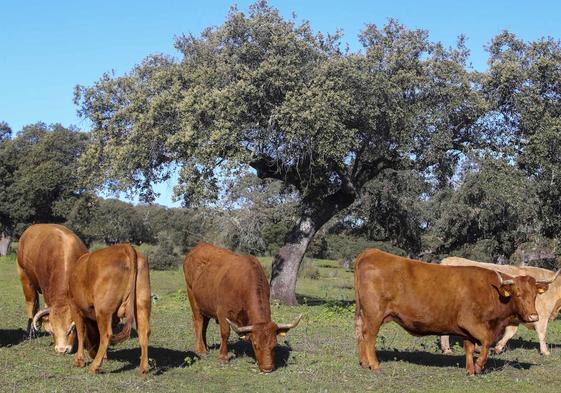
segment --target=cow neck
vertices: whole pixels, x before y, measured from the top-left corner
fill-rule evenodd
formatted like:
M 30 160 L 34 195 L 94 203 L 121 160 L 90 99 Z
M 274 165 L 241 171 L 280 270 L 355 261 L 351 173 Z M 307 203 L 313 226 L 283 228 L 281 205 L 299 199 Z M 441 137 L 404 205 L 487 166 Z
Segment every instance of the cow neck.
M 493 334 L 497 340 L 502 333 L 503 335 L 504 330 L 508 325 L 517 320 L 517 316 L 514 307 L 514 300 L 511 299 L 506 303 L 501 302 L 498 293 L 494 299 L 496 306 L 494 309 L 500 311 L 496 317 L 491 320 L 495 322 L 493 328 Z
M 256 277 L 251 281 L 255 283 L 253 288 L 249 292 L 248 290 L 249 299 L 247 299 L 248 309 L 248 314 L 249 324 L 267 323 L 271 321 L 271 317 L 269 299 L 269 289 L 268 284 L 260 274 L 255 274 Z

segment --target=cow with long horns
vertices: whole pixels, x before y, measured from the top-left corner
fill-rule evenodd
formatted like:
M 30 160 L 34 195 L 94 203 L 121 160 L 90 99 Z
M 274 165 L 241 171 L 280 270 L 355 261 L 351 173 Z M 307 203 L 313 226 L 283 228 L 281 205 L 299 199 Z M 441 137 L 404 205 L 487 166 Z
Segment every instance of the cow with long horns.
M 274 369 L 274 349 L 277 344 L 277 335 L 283 335 L 300 322 L 301 314 L 292 324 L 277 324 L 271 320 L 269 283 L 263 269 L 256 257 L 238 255 L 229 250 L 205 243 L 200 243 L 188 253 L 183 264 L 188 296 L 192 311 L 196 342 L 196 353 L 203 355 L 207 354 L 206 331 L 211 317 L 219 322 L 221 339 L 219 360 L 224 363 L 228 362 L 227 343 L 231 328 L 243 339 L 251 340 L 258 366 L 262 372 L 268 373 Z
M 510 277 L 494 271 L 477 267 L 442 266 L 404 258 L 375 249 L 368 249 L 358 256 L 355 265 L 356 312 L 355 321 L 359 360 L 362 366 L 377 373 L 381 371 L 375 350 L 376 338 L 382 324 L 393 320 L 410 333 L 416 335 L 455 335 L 464 338 L 464 347 L 466 354 L 466 371 L 471 375 L 480 373 L 486 364 L 490 345 L 502 337 L 506 327 L 515 320 L 526 322 L 535 322 L 539 319 L 535 306 L 536 295 L 548 289 L 548 283 L 537 283 L 534 278 L 527 276 Z M 481 345 L 480 356 L 474 365 L 473 354 L 476 343 Z
M 34 337 L 41 326 L 54 337 L 55 350 L 60 353 L 67 353 L 71 351 L 75 339 L 68 296 L 67 292 L 70 268 L 80 256 L 86 253 L 87 249 L 83 242 L 70 230 L 62 225 L 50 224 L 35 224 L 26 229 L 20 238 L 17 256 L 17 269 L 24 293 L 28 318 L 27 333 L 30 338 Z M 38 312 L 40 292 L 43 296 L 44 302 L 46 307 Z

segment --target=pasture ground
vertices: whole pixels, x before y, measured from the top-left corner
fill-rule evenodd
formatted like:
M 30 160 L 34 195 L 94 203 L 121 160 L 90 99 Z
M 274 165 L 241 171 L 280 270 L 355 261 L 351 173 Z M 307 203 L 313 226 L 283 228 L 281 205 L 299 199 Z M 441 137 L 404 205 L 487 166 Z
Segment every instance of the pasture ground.
M 210 323 L 207 342 L 214 348 L 206 358 L 200 359 L 193 353 L 194 345 L 191 315 L 181 271 L 152 272 L 152 288 L 159 300 L 153 305 L 150 347 L 151 371 L 145 380 L 135 375 L 140 353 L 136 337 L 111 349 L 99 375 L 91 377 L 86 370 L 72 367 L 73 356 L 55 354 L 49 335 L 30 341 L 23 338 L 26 321 L 22 291 L 16 272 L 14 256 L 0 257 L 0 392 L 117 392 L 134 391 L 151 392 L 192 391 L 197 392 L 234 391 L 245 392 L 254 391 L 337 392 L 341 391 L 446 392 L 559 392 L 561 388 L 561 321 L 551 322 L 548 337 L 553 355 L 547 358 L 539 355 L 536 334 L 522 327 L 504 354 L 490 357 L 486 373 L 476 377 L 467 377 L 464 372 L 464 354 L 458 343 L 455 347 L 455 355 L 440 355 L 437 337 L 412 337 L 394 323 L 384 325 L 378 339 L 378 349 L 384 373 L 378 377 L 359 367 L 355 347 L 353 316 L 354 310 L 352 273 L 342 270 L 334 261 L 314 261 L 320 272 L 319 279 L 299 279 L 298 292 L 302 305 L 298 307 L 271 306 L 275 321 L 289 322 L 301 312 L 305 315 L 299 326 L 279 341 L 276 358 L 278 369 L 269 375 L 260 374 L 254 362 L 250 345 L 239 341 L 233 334 L 230 339 L 231 362 L 224 366 L 219 364 L 217 347 L 219 340 L 217 325 Z M 263 258 L 263 263 L 270 264 L 270 259 Z

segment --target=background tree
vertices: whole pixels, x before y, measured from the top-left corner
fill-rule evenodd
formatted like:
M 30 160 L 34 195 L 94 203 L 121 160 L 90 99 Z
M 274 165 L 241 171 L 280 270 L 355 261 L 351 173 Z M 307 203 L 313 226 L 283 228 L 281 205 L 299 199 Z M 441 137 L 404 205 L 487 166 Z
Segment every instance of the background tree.
M 11 175 L 9 171 L 9 164 L 6 160 L 8 157 L 5 144 L 10 140 L 12 131 L 7 122 L 1 121 L 0 124 L 0 190 L 6 187 L 10 181 Z M 11 227 L 8 223 L 9 218 L 6 212 L 0 209 L 0 256 L 4 256 L 7 255 L 11 241 Z M 2 191 L 0 191 L 1 196 Z
M 78 159 L 88 142 L 88 134 L 56 124 L 48 126 L 42 122 L 24 127 L 12 140 L 8 138 L 9 133 L 4 122 L 0 142 L 0 226 L 4 237 L 10 239 L 13 234 L 18 235 L 28 224 L 43 222 L 63 222 L 68 209 L 80 198 L 84 190 L 80 186 L 80 180 L 78 174 Z
M 296 304 L 295 287 L 298 269 L 307 248 L 318 229 L 337 213 L 351 205 L 368 182 L 381 176 L 385 169 L 432 168 L 432 173 L 451 174 L 460 152 L 468 145 L 479 142 L 482 130 L 473 126 L 485 110 L 485 103 L 477 89 L 479 76 L 466 70 L 467 51 L 461 38 L 456 48 L 447 49 L 428 40 L 428 32 L 421 30 L 409 30 L 392 20 L 382 29 L 370 24 L 360 36 L 363 52 L 341 51 L 340 37 L 313 33 L 308 23 L 297 24 L 292 20 L 285 20 L 264 2 L 252 5 L 248 15 L 233 9 L 222 26 L 204 30 L 200 37 L 182 36 L 175 43 L 182 56 L 181 62 L 159 56 L 150 57 L 123 77 L 105 75 L 91 87 L 77 87 L 76 99 L 82 115 L 93 122 L 93 142 L 82 162 L 91 184 L 104 185 L 116 190 L 139 190 L 145 199 L 154 195 L 150 183 L 168 176 L 167 164 L 180 165 L 180 177 L 176 191 L 188 205 L 216 200 L 220 194 L 222 178 L 252 167 L 258 177 L 280 180 L 300 193 L 299 216 L 274 260 L 271 281 L 272 296 L 288 304 Z
M 514 252 L 519 245 L 527 241 L 533 234 L 537 233 L 537 198 L 531 181 L 515 166 L 504 159 L 488 156 L 478 160 L 467 169 L 458 187 L 441 190 L 430 202 L 430 210 L 433 215 L 429 219 L 430 233 L 435 239 L 432 245 L 432 258 L 439 259 L 450 254 L 457 255 L 480 261 L 497 262 L 500 258 L 504 261 Z
M 539 199 L 538 208 L 539 220 L 541 224 L 540 233 L 547 237 L 560 239 L 561 229 L 561 42 L 552 38 L 545 38 L 532 42 L 524 42 L 511 33 L 504 32 L 493 39 L 489 47 L 489 71 L 484 78 L 484 87 L 502 128 L 508 136 L 513 147 L 510 155 L 534 182 Z

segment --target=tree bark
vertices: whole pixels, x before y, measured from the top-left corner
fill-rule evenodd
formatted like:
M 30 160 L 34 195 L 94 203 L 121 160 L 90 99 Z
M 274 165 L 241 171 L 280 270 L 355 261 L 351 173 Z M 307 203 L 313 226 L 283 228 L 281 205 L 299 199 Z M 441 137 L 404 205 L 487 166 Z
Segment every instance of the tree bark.
M 300 218 L 298 222 L 290 231 L 287 236 L 285 243 L 279 250 L 275 256 L 272 263 L 271 286 L 271 297 L 280 300 L 282 304 L 293 305 L 297 305 L 296 292 L 295 293 L 298 270 L 308 247 L 318 229 L 317 226 L 310 217 L 305 216 Z
M 0 256 L 5 256 L 8 254 L 9 248 L 11 241 L 11 236 L 9 235 L 4 231 L 0 232 Z
M 356 199 L 356 194 L 340 190 L 340 191 L 327 197 L 320 202 L 312 203 L 305 203 L 303 208 L 301 217 L 297 223 L 289 232 L 286 237 L 285 243 L 275 256 L 272 263 L 271 284 L 271 298 L 278 299 L 281 303 L 289 305 L 297 305 L 296 292 L 296 284 L 298 271 L 306 251 L 318 230 L 337 213 L 349 206 Z

